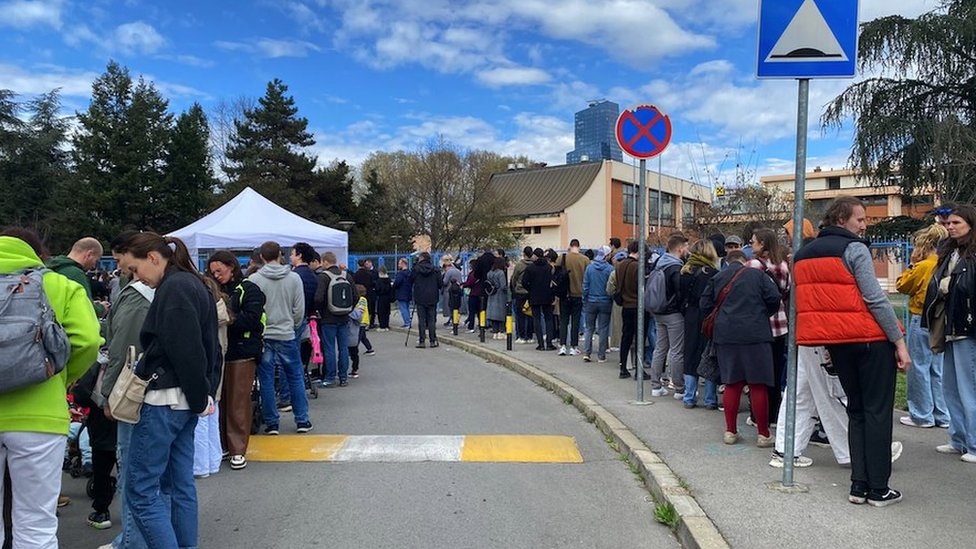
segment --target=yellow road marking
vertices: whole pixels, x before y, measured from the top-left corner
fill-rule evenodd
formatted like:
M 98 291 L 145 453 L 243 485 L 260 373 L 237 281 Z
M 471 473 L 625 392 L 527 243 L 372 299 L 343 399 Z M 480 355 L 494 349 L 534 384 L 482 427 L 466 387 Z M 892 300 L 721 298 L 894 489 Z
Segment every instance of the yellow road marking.
M 583 459 L 578 449 L 574 438 L 566 436 L 499 435 L 470 435 L 465 437 L 461 455 L 461 462 L 515 462 L 548 463 L 582 463 Z
M 278 436 L 251 436 L 246 457 L 250 461 L 281 462 L 324 462 L 331 461 L 335 453 L 344 444 L 348 437 L 344 435 L 282 435 Z

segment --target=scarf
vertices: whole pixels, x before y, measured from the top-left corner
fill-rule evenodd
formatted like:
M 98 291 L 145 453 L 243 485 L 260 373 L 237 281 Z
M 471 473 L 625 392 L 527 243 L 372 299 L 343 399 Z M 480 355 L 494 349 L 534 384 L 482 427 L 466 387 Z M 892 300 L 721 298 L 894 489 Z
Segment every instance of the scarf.
M 687 274 L 691 273 L 695 267 L 708 267 L 713 269 L 717 268 L 715 264 L 711 259 L 699 254 L 691 254 L 682 269 L 682 273 Z

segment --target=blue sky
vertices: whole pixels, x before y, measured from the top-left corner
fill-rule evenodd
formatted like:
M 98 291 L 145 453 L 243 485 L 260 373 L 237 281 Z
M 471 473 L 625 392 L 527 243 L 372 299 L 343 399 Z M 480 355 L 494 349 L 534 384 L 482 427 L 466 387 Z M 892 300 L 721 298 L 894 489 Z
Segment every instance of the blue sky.
M 762 174 L 793 172 L 796 82 L 755 80 L 757 0 L 278 0 L 144 1 L 0 0 L 0 86 L 28 96 L 61 87 L 67 110 L 86 108 L 92 83 L 111 58 L 154 81 L 178 112 L 197 100 L 208 110 L 223 100 L 262 95 L 268 80 L 278 77 L 288 85 L 318 142 L 315 150 L 322 164 L 338 158 L 356 165 L 372 151 L 412 150 L 439 133 L 456 144 L 561 164 L 573 146 L 573 115 L 591 99 L 606 98 L 625 106 L 641 102 L 654 103 L 671 116 L 675 136 L 662 158 L 665 172 L 701 182 L 733 179 L 737 160 Z M 850 144 L 850 128 L 823 133 L 816 123 L 823 106 L 851 81 L 816 80 L 811 85 L 810 167 L 839 168 L 845 164 Z M 913 17 L 936 7 L 936 0 L 861 0 L 862 21 L 894 13 Z

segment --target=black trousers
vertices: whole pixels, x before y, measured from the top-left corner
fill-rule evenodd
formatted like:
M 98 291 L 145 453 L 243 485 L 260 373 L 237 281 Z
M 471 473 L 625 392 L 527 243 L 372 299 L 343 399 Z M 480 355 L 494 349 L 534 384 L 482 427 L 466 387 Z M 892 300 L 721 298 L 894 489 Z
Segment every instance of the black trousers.
M 550 303 L 549 305 L 532 305 L 534 328 L 536 335 L 538 346 L 542 347 L 551 346 L 554 335 L 554 331 L 555 325 L 553 315 L 553 307 Z
M 437 341 L 436 332 L 436 325 L 437 321 L 436 312 L 436 305 L 426 305 L 416 304 L 416 310 L 418 321 L 419 342 L 424 343 L 428 332 L 431 342 Z
M 631 349 L 636 343 L 637 313 L 637 308 L 622 308 L 622 332 L 620 346 L 620 372 L 628 372 L 628 356 Z
M 479 326 L 479 316 L 481 308 L 481 296 L 468 295 L 468 316 L 466 320 L 466 325 L 468 330 L 472 330 Z
M 372 291 L 367 291 L 367 306 L 371 314 L 369 324 L 369 328 L 373 328 L 376 327 L 377 319 L 375 313 L 377 310 L 377 294 Z
M 892 419 L 896 378 L 895 348 L 891 342 L 857 343 L 826 346 L 848 398 L 849 436 L 852 469 L 851 476 L 852 483 L 880 494 L 886 493 L 891 472 Z
M 769 423 L 774 423 L 778 424 L 778 414 L 783 396 L 783 388 L 781 384 L 787 363 L 787 334 L 774 338 L 772 345 L 775 386 L 770 386 L 768 391 L 769 411 Z
M 568 297 L 564 299 L 560 299 L 560 325 L 561 323 L 560 336 L 561 344 L 565 346 L 577 347 L 579 343 L 579 331 L 582 309 L 582 298 L 578 297 Z
M 389 321 L 391 313 L 391 302 L 388 295 L 377 298 L 377 307 L 376 311 L 379 328 L 384 329 L 389 329 Z
M 358 341 L 356 346 L 348 346 L 348 350 L 350 359 L 351 367 L 351 372 L 358 372 L 359 366 L 359 362 Z
M 92 406 L 90 412 L 87 425 L 92 445 L 93 491 L 93 501 L 92 508 L 98 512 L 107 511 L 112 502 L 115 490 L 111 480 L 111 474 L 116 464 L 117 423 L 105 417 L 104 412 L 96 406 Z

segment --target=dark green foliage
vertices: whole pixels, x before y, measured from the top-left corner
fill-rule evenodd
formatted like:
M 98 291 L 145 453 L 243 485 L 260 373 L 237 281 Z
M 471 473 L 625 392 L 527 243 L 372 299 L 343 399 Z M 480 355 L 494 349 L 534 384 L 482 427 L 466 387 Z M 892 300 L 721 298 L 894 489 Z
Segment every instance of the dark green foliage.
M 829 104 L 823 118 L 824 125 L 840 127 L 850 116 L 855 118 L 855 134 L 850 161 L 880 186 L 896 181 L 907 195 L 934 190 L 943 201 L 972 202 L 976 197 L 976 42 L 976 3 L 971 0 L 943 0 L 939 8 L 914 19 L 897 16 L 884 17 L 862 25 L 859 47 L 859 65 L 863 73 L 876 75 L 852 85 Z
M 200 104 L 194 104 L 190 109 L 179 116 L 173 129 L 166 159 L 166 174 L 159 192 L 154 193 L 153 204 L 155 223 L 167 231 L 179 228 L 193 222 L 209 211 L 213 198 L 212 190 L 215 180 L 212 172 L 210 155 L 208 147 L 209 137 L 209 129 L 206 116 Z

